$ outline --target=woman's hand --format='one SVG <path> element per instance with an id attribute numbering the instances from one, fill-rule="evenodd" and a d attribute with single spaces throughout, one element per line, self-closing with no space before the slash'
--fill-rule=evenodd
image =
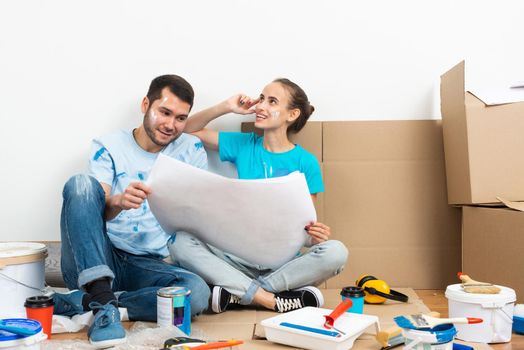
<path id="1" fill-rule="evenodd" d="M 259 99 L 253 99 L 246 95 L 242 94 L 238 94 L 231 97 L 225 101 L 227 105 L 229 110 L 234 113 L 244 115 L 251 114 L 255 112 L 255 110 L 251 108 L 259 102 Z"/>
<path id="2" fill-rule="evenodd" d="M 318 244 L 328 240 L 330 235 L 331 235 L 330 227 L 322 223 L 318 222 L 312 222 L 305 227 L 305 228 L 307 232 L 311 237 L 311 241 L 312 245 Z"/>

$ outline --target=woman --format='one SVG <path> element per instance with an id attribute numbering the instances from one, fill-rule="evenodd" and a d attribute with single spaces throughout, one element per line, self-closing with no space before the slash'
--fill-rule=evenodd
<path id="1" fill-rule="evenodd" d="M 222 161 L 229 161 L 235 163 L 240 179 L 256 179 L 283 176 L 298 170 L 305 174 L 309 190 L 315 201 L 317 193 L 324 191 L 319 163 L 315 157 L 300 146 L 289 141 L 288 133 L 297 133 L 303 128 L 314 109 L 303 90 L 299 86 L 287 79 L 276 79 L 264 88 L 259 97 L 255 100 L 243 95 L 236 95 L 212 107 L 195 114 L 188 120 L 185 131 L 199 137 L 208 148 L 218 150 Z M 172 259 L 182 267 L 199 274 L 207 283 L 213 285 L 212 310 L 218 314 L 237 305 L 258 304 L 275 311 L 285 312 L 307 306 L 321 307 L 323 303 L 323 297 L 320 291 L 313 286 L 339 273 L 345 265 L 348 253 L 346 248 L 341 242 L 329 239 L 331 232 L 328 226 L 319 222 L 312 222 L 305 228 L 309 236 L 308 243 L 309 249 L 282 266 L 274 270 L 251 263 L 204 243 L 188 233 L 178 233 L 168 244 Z M 253 133 L 218 132 L 204 128 L 208 123 L 218 117 L 231 112 L 243 115 L 256 113 L 255 127 L 264 130 L 263 138 Z"/>

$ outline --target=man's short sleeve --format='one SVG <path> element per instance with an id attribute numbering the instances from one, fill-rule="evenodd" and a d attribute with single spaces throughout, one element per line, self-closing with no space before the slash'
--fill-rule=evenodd
<path id="1" fill-rule="evenodd" d="M 219 132 L 218 145 L 219 150 L 220 160 L 225 161 L 229 161 L 236 164 L 237 157 L 241 150 L 248 144 L 254 140 L 254 133 L 230 132 Z"/>
<path id="2" fill-rule="evenodd" d="M 196 167 L 205 170 L 209 169 L 208 168 L 208 161 L 207 154 L 204 148 L 203 143 L 199 140 L 193 144 L 193 153 L 190 161 L 192 165 Z"/>
<path id="3" fill-rule="evenodd" d="M 91 149 L 89 155 L 89 161 L 88 174 L 96 179 L 100 182 L 113 186 L 114 174 L 114 167 L 113 160 L 107 149 L 100 143 L 95 140 L 92 142 Z"/>

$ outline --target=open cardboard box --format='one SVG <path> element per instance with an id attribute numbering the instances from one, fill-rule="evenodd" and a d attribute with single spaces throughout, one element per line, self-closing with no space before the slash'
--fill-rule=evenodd
<path id="1" fill-rule="evenodd" d="M 478 204 L 498 202 L 497 195 L 512 200 L 524 200 L 524 161 L 522 157 L 524 153 L 524 102 L 495 105 L 488 105 L 466 89 L 465 63 L 464 60 L 441 76 L 441 108 L 443 124 L 444 144 L 447 182 L 448 204 Z"/>

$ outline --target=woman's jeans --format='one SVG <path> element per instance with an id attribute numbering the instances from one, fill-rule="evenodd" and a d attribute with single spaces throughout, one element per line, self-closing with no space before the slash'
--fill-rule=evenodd
<path id="1" fill-rule="evenodd" d="M 196 273 L 204 279 L 208 284 L 220 286 L 240 298 L 240 303 L 246 305 L 251 304 L 258 288 L 260 287 L 269 292 L 276 293 L 310 285 L 315 285 L 341 272 L 345 265 L 348 255 L 348 250 L 340 241 L 329 240 L 313 246 L 306 251 L 275 270 L 258 265 L 252 264 L 240 258 L 204 243 L 192 235 L 184 232 L 178 232 L 168 242 L 168 246 L 172 260 L 181 267 Z"/>

